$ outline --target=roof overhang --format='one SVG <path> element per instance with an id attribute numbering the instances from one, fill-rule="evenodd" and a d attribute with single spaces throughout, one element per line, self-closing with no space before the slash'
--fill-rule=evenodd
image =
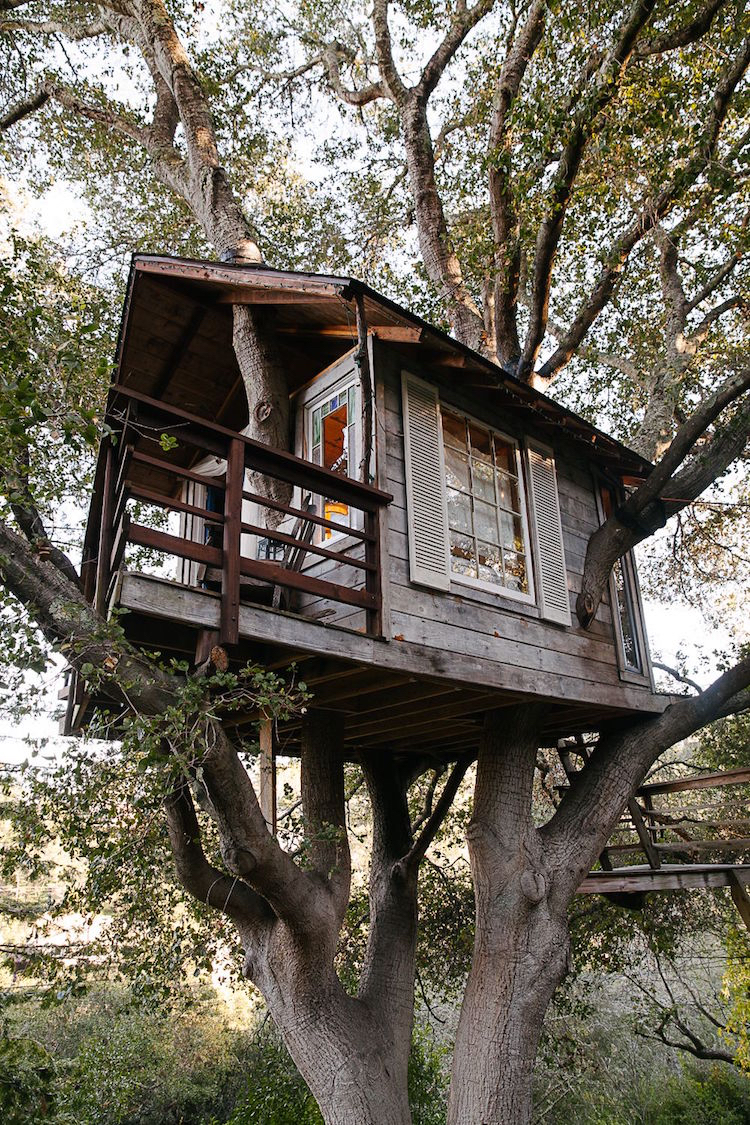
<path id="1" fill-rule="evenodd" d="M 457 385 L 491 397 L 492 409 L 510 408 L 527 417 L 536 429 L 586 446 L 589 458 L 619 477 L 644 478 L 652 465 L 632 450 L 442 331 L 354 278 L 343 276 L 305 273 L 157 255 L 134 255 L 119 342 L 116 381 L 168 401 L 173 392 L 186 407 L 231 426 L 244 408 L 244 393 L 232 344 L 232 307 L 237 304 L 266 309 L 270 315 L 293 391 L 358 343 L 356 308 L 358 303 L 369 333 L 404 353 Z"/>

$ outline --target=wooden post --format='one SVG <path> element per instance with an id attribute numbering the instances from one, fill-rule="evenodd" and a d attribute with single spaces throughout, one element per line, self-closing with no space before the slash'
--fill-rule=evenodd
<path id="1" fill-rule="evenodd" d="M 241 514 L 245 463 L 245 447 L 241 440 L 235 439 L 229 442 L 225 488 L 222 571 L 221 620 L 221 644 L 237 645 L 239 638 L 240 562 Z"/>
<path id="2" fill-rule="evenodd" d="M 95 608 L 102 615 L 106 614 L 106 599 L 110 578 L 110 563 L 114 533 L 113 523 L 115 499 L 114 491 L 116 470 L 114 450 L 110 439 L 107 443 L 103 489 L 103 500 L 101 509 L 96 577 Z"/>
<path id="3" fill-rule="evenodd" d="M 366 623 L 367 633 L 373 636 L 382 636 L 382 585 L 379 523 L 380 519 L 379 509 L 372 512 L 364 512 L 364 528 L 370 538 L 365 541 L 365 561 L 374 564 L 375 569 L 366 571 L 365 589 L 376 598 L 376 606 L 366 610 Z"/>
<path id="4" fill-rule="evenodd" d="M 260 782 L 259 799 L 260 807 L 268 828 L 272 834 L 276 834 L 277 820 L 275 745 L 274 740 L 274 725 L 273 720 L 267 719 L 260 722 Z"/>
<path id="5" fill-rule="evenodd" d="M 661 864 L 659 855 L 653 843 L 648 829 L 645 824 L 640 808 L 635 798 L 631 798 L 628 802 L 627 806 L 640 842 L 642 848 L 652 869 L 659 869 Z"/>

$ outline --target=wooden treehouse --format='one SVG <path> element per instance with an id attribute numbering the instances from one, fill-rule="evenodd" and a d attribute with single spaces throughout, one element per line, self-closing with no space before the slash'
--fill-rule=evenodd
<path id="1" fill-rule="evenodd" d="M 382 746 L 446 757 L 477 746 L 484 712 L 525 699 L 547 703 L 546 738 L 553 744 L 664 708 L 667 697 L 655 693 L 634 560 L 621 559 L 591 629 L 581 630 L 574 613 L 588 538 L 622 495 L 625 483 L 644 477 L 651 468 L 640 456 L 355 279 L 152 256 L 137 256 L 133 262 L 106 418 L 117 439 L 104 441 L 98 463 L 83 556 L 84 589 L 101 611 L 128 610 L 121 620 L 128 638 L 142 647 L 200 664 L 213 644 L 222 643 L 232 659 L 281 669 L 296 661 L 318 707 L 342 713 L 348 751 Z M 232 344 L 232 305 L 261 305 L 268 315 L 286 371 L 290 398 L 290 453 L 246 437 L 248 407 Z M 85 726 L 98 703 L 72 682 L 64 730 L 71 734 Z M 284 753 L 295 753 L 299 733 L 292 722 L 278 733 Z"/>

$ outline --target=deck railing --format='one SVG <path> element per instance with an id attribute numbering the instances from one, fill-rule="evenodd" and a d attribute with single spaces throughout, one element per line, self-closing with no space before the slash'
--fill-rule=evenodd
<path id="1" fill-rule="evenodd" d="M 115 387 L 110 412 L 116 437 L 106 443 L 98 526 L 88 528 L 84 560 L 84 585 L 91 600 L 104 611 L 113 578 L 122 564 L 129 543 L 209 568 L 221 593 L 220 638 L 224 644 L 237 644 L 243 579 L 275 591 L 292 591 L 364 610 L 367 634 L 382 635 L 382 598 L 380 544 L 380 512 L 393 498 L 383 491 L 254 440 L 232 430 L 125 387 Z M 211 530 L 203 542 L 134 521 L 131 501 L 202 520 Z M 300 507 L 277 499 L 269 481 L 277 481 L 344 506 L 349 522 L 327 518 L 304 503 Z M 300 559 L 310 556 L 342 563 L 342 576 L 358 571 L 364 576 L 359 584 L 319 577 L 301 570 Z M 242 535 L 259 536 L 281 545 L 284 557 L 276 562 L 242 554 Z M 224 491 L 219 512 L 189 501 L 188 482 Z M 243 499 L 276 514 L 277 527 L 243 521 Z M 208 454 L 227 463 L 220 481 L 181 463 L 194 464 Z M 310 533 L 318 527 L 345 537 L 340 548 L 314 541 Z M 253 489 L 248 488 L 247 470 L 252 474 Z M 283 525 L 290 517 L 296 521 L 293 528 Z M 150 435 L 149 452 L 142 448 Z M 352 544 L 363 548 L 352 555 Z M 352 520 L 353 510 L 363 514 Z M 272 604 L 280 605 L 277 593 Z"/>

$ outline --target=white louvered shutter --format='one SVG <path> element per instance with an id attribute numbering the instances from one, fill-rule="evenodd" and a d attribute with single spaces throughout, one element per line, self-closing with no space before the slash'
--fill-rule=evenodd
<path id="1" fill-rule="evenodd" d="M 550 448 L 530 441 L 527 448 L 530 488 L 539 575 L 538 585 L 541 611 L 545 619 L 570 626 L 571 620 L 563 539 L 554 458 Z"/>
<path id="2" fill-rule="evenodd" d="M 443 450 L 437 388 L 406 372 L 402 372 L 402 382 L 406 491 L 407 495 L 410 577 L 413 582 L 444 590 L 450 587 L 449 546 Z"/>

